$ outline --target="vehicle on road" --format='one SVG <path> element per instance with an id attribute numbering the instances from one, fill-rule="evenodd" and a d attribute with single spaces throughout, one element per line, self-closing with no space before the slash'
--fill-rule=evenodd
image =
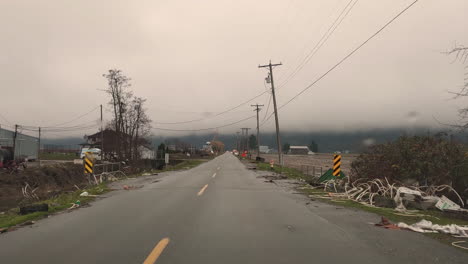
<path id="1" fill-rule="evenodd" d="M 93 157 L 97 160 L 101 160 L 101 149 L 97 148 L 82 148 L 81 151 L 80 155 L 80 159 L 82 159 L 84 158 L 86 153 L 88 152 L 92 153 Z"/>

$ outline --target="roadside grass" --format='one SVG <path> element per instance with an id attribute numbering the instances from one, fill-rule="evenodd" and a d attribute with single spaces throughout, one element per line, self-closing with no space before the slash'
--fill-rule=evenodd
<path id="1" fill-rule="evenodd" d="M 73 160 L 79 158 L 75 153 L 59 153 L 55 152 L 47 153 L 49 152 L 40 153 L 39 157 L 40 159 L 41 160 Z"/>
<path id="2" fill-rule="evenodd" d="M 394 223 L 402 222 L 410 225 L 418 222 L 424 219 L 430 221 L 434 224 L 445 225 L 455 224 L 457 225 L 468 226 L 468 221 L 447 216 L 443 212 L 434 210 L 418 210 L 410 211 L 407 213 L 398 212 L 391 208 L 385 208 L 369 206 L 349 199 L 335 197 L 333 198 L 329 197 L 328 192 L 321 188 L 314 188 L 307 184 L 305 184 L 296 188 L 298 192 L 308 195 L 311 199 L 339 207 L 351 208 L 364 211 L 385 217 Z M 424 233 L 423 235 L 436 240 L 446 245 L 453 246 L 453 242 L 465 240 L 467 239 L 453 237 L 452 235 L 440 233 Z M 300 179 L 305 180 L 306 176 L 299 170 L 291 168 L 275 166 L 273 171 L 277 173 L 281 173 L 291 179 Z M 270 165 L 266 163 L 257 163 L 257 170 L 271 171 Z M 467 251 L 463 249 L 457 248 L 457 249 L 467 253 Z"/>
<path id="3" fill-rule="evenodd" d="M 188 170 L 208 161 L 210 161 L 206 159 L 195 159 L 191 160 L 185 160 L 180 163 L 177 164 L 172 166 L 168 166 L 161 170 L 152 169 L 150 170 L 146 170 L 132 176 L 135 177 L 145 176 L 149 173 L 152 174 L 165 172 L 167 171 L 171 171 Z"/>
<path id="4" fill-rule="evenodd" d="M 310 185 L 303 185 L 303 189 L 299 188 L 296 190 L 307 195 L 312 195 L 312 199 L 318 200 L 326 203 L 349 208 L 354 208 L 373 213 L 383 216 L 393 222 L 403 222 L 408 224 L 412 224 L 424 219 L 428 220 L 435 224 L 446 225 L 451 224 L 464 225 L 468 225 L 468 221 L 447 216 L 443 212 L 434 210 L 418 211 L 411 211 L 410 215 L 399 212 L 391 208 L 372 207 L 355 201 L 343 198 L 335 198 L 331 199 L 325 198 L 329 192 L 325 192 L 322 188 L 306 188 Z M 305 179 L 305 177 L 301 171 L 291 168 L 275 166 L 273 171 L 277 173 L 283 172 L 281 173 L 291 179 Z M 271 171 L 269 163 L 257 163 L 257 170 Z"/>
<path id="5" fill-rule="evenodd" d="M 328 192 L 323 191 L 323 189 L 298 189 L 298 191 L 308 195 L 312 195 L 310 199 L 318 200 L 326 203 L 344 207 L 354 208 L 383 216 L 391 221 L 396 223 L 401 222 L 409 224 L 413 224 L 423 219 L 428 220 L 435 224 L 444 225 L 452 224 L 463 225 L 468 225 L 468 221 L 460 219 L 447 217 L 442 212 L 433 210 L 417 210 L 411 211 L 407 214 L 402 213 L 390 208 L 375 207 L 363 204 L 352 200 L 344 199 L 336 199 L 338 198 L 331 199 L 320 197 L 321 196 L 327 196 Z"/>
<path id="6" fill-rule="evenodd" d="M 48 212 L 36 212 L 25 215 L 19 215 L 19 207 L 14 208 L 7 211 L 0 215 L 0 228 L 9 228 L 29 221 L 41 219 L 58 212 L 66 210 L 74 203 L 79 201 L 82 207 L 88 204 L 96 198 L 94 195 L 98 195 L 103 194 L 111 190 L 107 185 L 107 183 L 102 183 L 98 185 L 91 186 L 86 189 L 63 193 L 53 198 L 34 202 L 33 204 L 39 204 L 46 203 L 50 206 Z M 142 176 L 146 173 L 158 173 L 168 171 L 184 170 L 193 168 L 205 162 L 210 161 L 207 159 L 195 159 L 191 160 L 186 160 L 176 165 L 168 167 L 162 170 L 152 170 L 133 175 L 130 176 L 134 177 Z M 91 196 L 80 197 L 80 194 L 86 190 Z M 49 156 L 53 159 L 55 159 L 55 156 Z"/>
<path id="7" fill-rule="evenodd" d="M 92 196 L 82 197 L 79 195 L 86 190 L 90 195 L 99 195 L 109 191 L 110 190 L 105 183 L 104 183 L 81 190 L 77 190 L 72 192 L 66 193 L 61 194 L 54 198 L 39 201 L 32 203 L 35 204 L 46 203 L 50 206 L 48 212 L 35 212 L 30 214 L 24 215 L 19 215 L 19 207 L 11 209 L 0 215 L 0 228 L 8 228 L 28 221 L 41 219 L 47 217 L 48 215 L 56 213 L 64 210 L 68 208 L 77 201 L 80 201 L 81 206 L 86 205 L 97 197 Z"/>
<path id="8" fill-rule="evenodd" d="M 257 169 L 260 170 L 268 171 L 272 171 L 276 173 L 285 175 L 292 179 L 296 179 L 303 178 L 303 173 L 299 170 L 292 168 L 285 167 L 281 167 L 276 165 L 273 167 L 273 170 L 271 170 L 270 164 L 266 163 L 257 163 Z"/>
<path id="9" fill-rule="evenodd" d="M 170 166 L 163 170 L 161 171 L 169 171 L 184 170 L 193 168 L 205 162 L 209 161 L 210 160 L 205 160 L 196 159 L 192 160 L 186 160 L 180 163 L 173 166 Z"/>

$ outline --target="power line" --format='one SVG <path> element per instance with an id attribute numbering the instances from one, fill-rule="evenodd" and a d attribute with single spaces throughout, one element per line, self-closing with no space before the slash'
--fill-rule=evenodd
<path id="1" fill-rule="evenodd" d="M 165 131 L 184 132 L 193 132 L 200 131 L 213 130 L 230 126 L 240 123 L 245 121 L 256 117 L 256 115 L 252 115 L 252 116 L 242 119 L 232 123 L 227 124 L 220 126 L 208 128 L 196 129 L 173 129 L 169 128 L 153 127 L 153 129 Z"/>
<path id="2" fill-rule="evenodd" d="M 279 85 L 282 87 L 297 75 L 302 69 L 310 60 L 321 48 L 327 41 L 340 25 L 350 12 L 358 1 L 359 0 L 350 0 L 343 10 L 328 29 L 327 31 L 304 58 L 288 77 Z"/>
<path id="3" fill-rule="evenodd" d="M 380 33 L 387 27 L 391 24 L 403 14 L 418 2 L 420 0 L 415 0 L 400 12 L 377 31 L 357 47 L 353 50 L 341 60 L 333 66 L 323 74 L 314 81 L 285 103 L 278 108 L 278 110 L 283 108 L 302 94 L 307 90 L 313 86 L 326 76 L 354 54 L 371 40 Z M 266 122 L 271 118 L 273 114 L 271 114 L 267 119 L 266 121 L 262 123 L 262 125 Z"/>
<path id="4" fill-rule="evenodd" d="M 212 118 L 217 117 L 226 113 L 231 112 L 231 111 L 240 107 L 252 101 L 257 98 L 258 98 L 268 92 L 269 91 L 265 91 L 261 93 L 250 99 L 235 106 L 224 111 L 220 112 L 215 115 L 208 117 L 197 119 L 184 121 L 176 122 L 153 122 L 153 123 L 161 125 L 167 125 L 184 124 L 196 122 L 201 121 Z"/>
<path id="5" fill-rule="evenodd" d="M 13 124 L 1 114 L 0 115 L 0 116 L 8 125 L 13 126 Z"/>
<path id="6" fill-rule="evenodd" d="M 265 113 L 264 118 L 263 116 L 262 122 L 264 122 L 267 116 L 268 112 L 272 99 L 272 95 L 270 95 L 269 99 Z"/>
<path id="7" fill-rule="evenodd" d="M 84 117 L 96 110 L 100 108 L 100 106 L 98 106 L 85 113 L 69 121 L 53 125 L 49 126 L 50 127 L 55 127 L 60 126 L 71 123 Z"/>
<path id="8" fill-rule="evenodd" d="M 301 50 L 301 52 L 295 58 L 293 61 L 296 62 L 298 62 L 301 57 L 301 56 L 307 49 L 311 41 L 307 41 Z M 279 77 L 279 80 L 283 79 L 283 78 L 290 69 L 290 67 L 287 67 L 286 70 L 281 73 Z M 343 0 L 338 0 L 331 10 L 336 10 L 340 4 Z M 335 12 L 331 12 L 328 18 L 328 19 L 324 20 L 326 21 L 330 20 L 333 16 L 333 13 Z M 319 32 L 327 25 L 324 22 L 320 28 Z M 313 16 L 311 16 L 311 20 L 306 23 L 307 24 L 312 21 Z M 283 61 L 287 60 L 285 59 L 281 60 Z M 289 64 L 292 65 L 294 64 Z"/>

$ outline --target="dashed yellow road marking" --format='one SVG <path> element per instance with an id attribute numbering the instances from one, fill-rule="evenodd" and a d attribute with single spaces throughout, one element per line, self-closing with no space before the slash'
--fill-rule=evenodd
<path id="1" fill-rule="evenodd" d="M 197 195 L 200 196 L 202 195 L 208 186 L 208 184 L 206 184 L 198 193 Z"/>
<path id="2" fill-rule="evenodd" d="M 217 177 L 216 176 L 216 173 L 214 173 L 212 177 L 213 178 Z"/>
<path id="3" fill-rule="evenodd" d="M 164 238 L 157 244 L 148 256 L 143 263 L 144 264 L 154 264 L 162 253 L 165 248 L 168 244 L 170 240 L 169 238 Z"/>

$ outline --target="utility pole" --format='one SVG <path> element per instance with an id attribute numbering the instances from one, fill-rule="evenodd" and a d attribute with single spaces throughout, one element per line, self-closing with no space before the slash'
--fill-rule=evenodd
<path id="1" fill-rule="evenodd" d="M 244 137 L 245 139 L 244 132 L 245 132 L 244 128 L 241 128 L 241 132 L 240 143 L 240 151 L 241 153 L 244 152 L 245 147 L 244 146 Z"/>
<path id="2" fill-rule="evenodd" d="M 245 136 L 243 138 L 243 151 L 244 151 L 248 150 L 249 146 L 248 145 L 248 130 L 251 128 L 242 128 L 243 131 L 245 131 Z M 244 136 L 244 133 L 243 134 Z"/>
<path id="3" fill-rule="evenodd" d="M 19 125 L 15 124 L 15 130 L 13 140 L 13 158 L 15 161 L 16 149 L 15 151 L 16 147 L 16 143 L 17 135 L 18 126 Z"/>
<path id="4" fill-rule="evenodd" d="M 272 94 L 274 110 L 275 117 L 276 133 L 278 151 L 279 163 L 282 167 L 283 165 L 282 150 L 280 136 L 279 123 L 278 116 L 278 112 L 275 93 L 274 84 L 273 71 L 273 67 L 282 65 L 281 63 L 277 64 L 272 64 L 270 59 L 270 61 L 268 65 L 260 65 L 257 67 L 262 68 L 268 67 L 269 69 L 269 78 L 270 76 Z"/>
<path id="5" fill-rule="evenodd" d="M 103 119 L 102 104 L 100 106 L 100 113 L 101 129 L 101 161 L 105 160 L 104 159 L 104 147 L 103 149 L 104 143 L 103 145 L 104 138 L 103 133 L 104 135 L 103 126 Z"/>
<path id="6" fill-rule="evenodd" d="M 240 151 L 240 147 L 239 136 L 240 131 L 239 133 L 237 130 L 236 135 L 237 135 L 236 148 L 238 152 Z"/>
<path id="7" fill-rule="evenodd" d="M 259 145 L 260 147 L 259 134 L 259 111 L 261 110 L 260 106 L 265 106 L 263 105 L 259 105 L 258 103 L 255 105 L 251 105 L 252 107 L 256 107 L 254 111 L 256 111 L 257 119 L 257 134 L 256 138 L 257 148 L 257 157 L 260 157 L 260 152 Z"/>
<path id="8" fill-rule="evenodd" d="M 41 127 L 39 127 L 38 130 L 38 151 L 37 158 L 39 162 L 39 167 L 40 165 L 40 158 L 41 142 Z"/>

